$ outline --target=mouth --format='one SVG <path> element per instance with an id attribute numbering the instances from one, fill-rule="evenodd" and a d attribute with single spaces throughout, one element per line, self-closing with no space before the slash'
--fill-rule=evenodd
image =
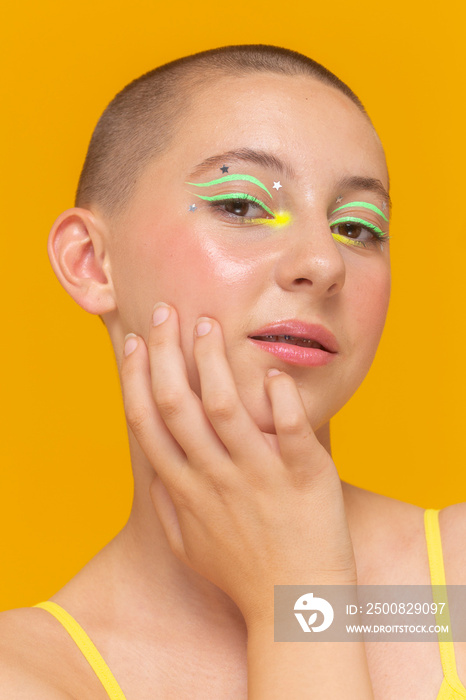
<path id="1" fill-rule="evenodd" d="M 265 327 L 256 330 L 248 336 L 249 340 L 259 349 L 272 354 L 287 363 L 314 367 L 328 364 L 337 356 L 339 348 L 335 336 L 323 326 L 292 319 L 287 321 L 274 322 Z"/>
<path id="2" fill-rule="evenodd" d="M 248 336 L 253 340 L 258 340 L 266 342 L 279 343 L 285 343 L 298 346 L 299 347 L 314 348 L 326 351 L 328 349 L 318 342 L 309 338 L 305 338 L 288 335 L 266 335 L 262 336 Z"/>

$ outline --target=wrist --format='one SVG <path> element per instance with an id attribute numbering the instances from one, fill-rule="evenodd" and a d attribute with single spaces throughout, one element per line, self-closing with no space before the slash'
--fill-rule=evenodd
<path id="1" fill-rule="evenodd" d="M 318 575 L 314 574 L 302 579 L 293 582 L 288 578 L 284 582 L 281 578 L 279 583 L 261 591 L 261 595 L 255 604 L 249 604 L 247 608 L 243 606 L 241 610 L 249 634 L 260 632 L 266 633 L 270 629 L 273 631 L 275 620 L 276 586 L 291 587 L 298 586 L 312 588 L 321 586 L 338 588 L 345 587 L 352 590 L 346 594 L 347 596 L 357 595 L 356 591 L 358 586 L 357 577 L 353 572 L 347 572 L 336 576 L 327 572 Z"/>

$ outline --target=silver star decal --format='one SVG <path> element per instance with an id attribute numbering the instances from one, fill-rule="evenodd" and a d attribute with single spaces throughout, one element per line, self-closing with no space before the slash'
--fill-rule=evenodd
<path id="1" fill-rule="evenodd" d="M 196 211 L 197 208 L 195 204 L 191 204 L 189 207 L 189 211 L 192 212 Z"/>
<path id="2" fill-rule="evenodd" d="M 343 197 L 342 196 L 338 196 L 336 200 L 336 202 L 337 204 L 341 202 L 343 199 Z"/>
<path id="3" fill-rule="evenodd" d="M 278 191 L 282 186 L 280 182 L 281 181 L 275 182 L 274 180 L 273 189 L 276 189 Z"/>

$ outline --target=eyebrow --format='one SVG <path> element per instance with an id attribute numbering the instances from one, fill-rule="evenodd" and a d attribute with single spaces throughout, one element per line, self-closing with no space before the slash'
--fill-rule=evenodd
<path id="1" fill-rule="evenodd" d="M 391 210 L 392 204 L 391 199 L 389 194 L 380 180 L 375 178 L 360 176 L 348 176 L 341 179 L 337 184 L 337 189 L 342 190 L 367 190 L 379 195 L 386 201 Z"/>
<path id="2" fill-rule="evenodd" d="M 285 162 L 275 155 L 265 151 L 246 148 L 228 151 L 221 154 L 210 156 L 195 167 L 188 177 L 189 178 L 196 177 L 209 171 L 213 168 L 231 162 L 241 162 L 252 163 L 270 169 L 275 169 L 278 173 L 291 179 L 295 178 L 295 173 L 291 165 Z M 371 191 L 380 196 L 386 201 L 390 209 L 392 205 L 391 199 L 389 194 L 380 180 L 376 178 L 361 176 L 347 176 L 340 179 L 337 184 L 337 189 L 342 190 L 364 190 Z"/>
<path id="3" fill-rule="evenodd" d="M 238 150 L 227 151 L 227 152 L 209 157 L 196 166 L 193 171 L 188 177 L 195 177 L 205 173 L 214 167 L 233 162 L 244 162 L 256 164 L 269 169 L 273 169 L 282 175 L 286 175 L 290 179 L 294 177 L 294 172 L 291 166 L 276 156 L 265 151 L 247 148 L 243 148 Z"/>

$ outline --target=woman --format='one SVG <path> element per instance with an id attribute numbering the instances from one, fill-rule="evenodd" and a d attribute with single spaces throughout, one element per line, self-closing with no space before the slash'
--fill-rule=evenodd
<path id="1" fill-rule="evenodd" d="M 307 58 L 279 48 L 258 46 L 218 49 L 169 64 L 128 85 L 107 108 L 94 133 L 78 189 L 76 206 L 59 216 L 49 237 L 49 254 L 54 271 L 69 294 L 88 312 L 101 315 L 112 340 L 121 376 L 135 484 L 134 505 L 127 525 L 98 555 L 44 606 L 3 613 L 0 681 L 9 698 L 315 698 L 465 698 L 466 692 L 458 677 L 466 677 L 466 652 L 455 643 L 457 674 L 449 644 L 442 665 L 437 644 L 355 642 L 292 644 L 273 643 L 274 585 L 430 584 L 424 510 L 343 483 L 331 458 L 329 420 L 353 394 L 369 369 L 383 328 L 390 292 L 388 175 L 382 145 L 358 98 L 333 75 Z M 461 551 L 466 529 L 465 504 L 444 508 L 439 519 L 447 583 L 464 583 L 466 567 Z M 426 521 L 437 536 L 435 512 Z"/>

